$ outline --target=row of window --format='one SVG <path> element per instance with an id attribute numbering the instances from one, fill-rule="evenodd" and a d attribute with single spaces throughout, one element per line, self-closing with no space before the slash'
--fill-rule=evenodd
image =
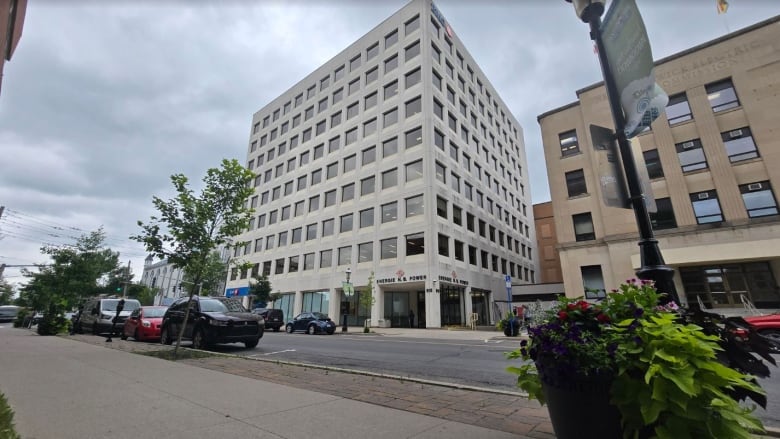
<path id="1" fill-rule="evenodd" d="M 467 245 L 463 242 L 443 234 L 437 234 L 437 252 L 440 256 L 449 257 L 468 264 L 498 273 L 505 273 L 531 282 L 534 276 L 533 270 L 471 245 Z M 318 265 L 315 265 L 315 252 L 274 259 L 273 264 L 273 274 L 277 275 L 281 274 L 312 270 L 316 267 L 323 269 L 339 266 L 350 266 L 353 262 L 354 245 L 349 245 L 331 249 L 319 250 L 319 256 Z M 424 232 L 403 235 L 402 241 L 404 245 L 406 256 L 425 255 L 425 245 Z M 399 251 L 398 244 L 399 238 L 395 237 L 378 240 L 380 260 L 394 259 L 398 257 Z M 357 244 L 357 263 L 372 263 L 374 259 L 375 246 L 377 242 L 370 241 Z M 236 279 L 240 276 L 242 280 L 249 274 L 247 270 L 240 270 L 234 267 L 231 271 L 231 281 Z M 271 276 L 271 261 L 264 261 L 262 275 Z M 260 264 L 255 264 L 252 270 L 251 276 L 258 276 Z M 468 253 L 468 262 L 465 260 Z"/>
<path id="2" fill-rule="evenodd" d="M 704 85 L 712 111 L 715 113 L 739 107 L 740 103 L 731 79 L 731 78 Z M 665 110 L 669 124 L 673 125 L 692 120 L 693 116 L 688 101 L 686 92 L 671 96 Z M 571 130 L 559 134 L 559 143 L 562 157 L 578 154 L 580 149 L 576 130 Z M 695 154 L 689 154 L 693 157 L 686 160 L 694 170 L 701 162 L 696 160 L 702 158 Z M 678 152 L 681 145 L 687 145 L 693 141 L 678 143 Z M 735 144 L 734 149 L 739 151 L 739 146 Z M 724 143 L 728 139 L 724 135 Z"/>
<path id="3" fill-rule="evenodd" d="M 740 185 L 739 188 L 746 211 L 750 218 L 755 218 L 779 214 L 777 202 L 772 189 L 768 181 L 764 181 Z M 689 194 L 691 203 L 698 224 L 722 222 L 724 220 L 716 189 Z M 652 227 L 656 230 L 676 228 L 677 224 L 670 197 L 656 199 L 657 212 L 650 214 Z M 590 212 L 572 215 L 575 233 L 575 239 L 579 241 L 594 240 L 595 236 L 592 219 Z"/>

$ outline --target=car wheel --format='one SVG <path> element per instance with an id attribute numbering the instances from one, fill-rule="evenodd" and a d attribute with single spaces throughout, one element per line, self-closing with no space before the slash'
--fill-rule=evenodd
<path id="1" fill-rule="evenodd" d="M 123 330 L 120 337 L 122 341 L 123 340 L 127 340 L 128 338 L 129 337 L 125 334 L 124 330 Z"/>
<path id="2" fill-rule="evenodd" d="M 327 334 L 330 335 L 334 334 L 335 330 L 331 329 L 327 331 Z"/>
<path id="3" fill-rule="evenodd" d="M 293 334 L 293 326 L 291 324 L 287 324 L 285 328 L 286 332 L 291 334 L 292 332 Z"/>
<path id="4" fill-rule="evenodd" d="M 192 346 L 194 349 L 203 350 L 207 349 L 207 345 L 204 331 L 201 329 L 197 329 L 193 336 L 192 342 Z"/>
<path id="5" fill-rule="evenodd" d="M 251 349 L 256 347 L 257 346 L 259 342 L 259 338 L 249 341 L 244 342 L 245 345 L 247 349 Z"/>
<path id="6" fill-rule="evenodd" d="M 311 335 L 312 335 L 316 334 L 316 326 L 314 325 L 310 325 L 307 330 L 307 333 Z"/>
<path id="7" fill-rule="evenodd" d="M 171 345 L 173 341 L 170 336 L 169 329 L 168 325 L 162 328 L 161 333 L 161 343 L 167 345 Z"/>

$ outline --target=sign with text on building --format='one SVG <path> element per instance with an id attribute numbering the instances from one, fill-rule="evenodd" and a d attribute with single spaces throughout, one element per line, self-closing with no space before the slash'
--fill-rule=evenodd
<path id="1" fill-rule="evenodd" d="M 230 288 L 226 289 L 225 294 L 226 297 L 235 297 L 248 296 L 249 294 L 249 287 L 242 287 L 240 288 Z"/>

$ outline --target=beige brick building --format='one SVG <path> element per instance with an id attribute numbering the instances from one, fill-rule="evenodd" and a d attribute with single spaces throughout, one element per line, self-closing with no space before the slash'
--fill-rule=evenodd
<path id="1" fill-rule="evenodd" d="M 682 298 L 692 301 L 700 300 L 709 308 L 741 307 L 744 296 L 760 307 L 780 307 L 780 221 L 776 192 L 780 182 L 780 15 L 656 62 L 657 80 L 671 98 L 666 111 L 649 130 L 632 139 L 638 167 L 647 169 L 658 211 L 650 216 L 666 263 L 675 269 L 675 282 Z M 605 206 L 599 171 L 603 157 L 593 149 L 590 128 L 591 124 L 613 128 L 605 87 L 602 82 L 577 91 L 578 101 L 538 116 L 542 133 L 564 282 L 568 296 L 584 295 L 584 286 L 601 290 L 614 288 L 639 269 L 638 235 L 633 210 Z"/>

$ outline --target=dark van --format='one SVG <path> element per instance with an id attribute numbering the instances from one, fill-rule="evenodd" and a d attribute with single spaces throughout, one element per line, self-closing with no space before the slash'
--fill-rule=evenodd
<path id="1" fill-rule="evenodd" d="M 277 333 L 284 324 L 283 310 L 279 309 L 256 308 L 252 312 L 256 314 L 261 315 L 265 320 L 265 329 L 271 329 Z"/>

